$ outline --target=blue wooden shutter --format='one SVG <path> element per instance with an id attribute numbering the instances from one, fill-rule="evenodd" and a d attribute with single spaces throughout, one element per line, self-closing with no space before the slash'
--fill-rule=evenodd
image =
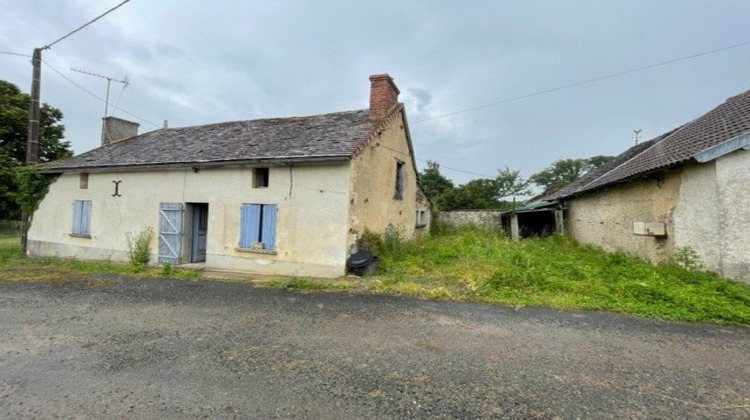
<path id="1" fill-rule="evenodd" d="M 159 216 L 159 231 L 158 262 L 168 262 L 174 264 L 179 264 L 181 253 L 183 218 L 183 203 L 160 203 Z"/>
<path id="2" fill-rule="evenodd" d="M 263 214 L 261 238 L 264 249 L 275 249 L 276 225 L 276 221 L 277 209 L 276 205 L 263 205 Z"/>
<path id="3" fill-rule="evenodd" d="M 81 228 L 81 224 L 82 202 L 78 200 L 74 200 L 72 208 L 72 221 L 71 234 L 80 234 Z"/>
<path id="4" fill-rule="evenodd" d="M 86 235 L 90 234 L 90 228 L 91 206 L 91 201 L 81 201 L 81 211 L 80 234 Z"/>
<path id="5" fill-rule="evenodd" d="M 241 206 L 240 229 L 240 235 L 239 248 L 250 248 L 252 243 L 259 241 L 260 219 L 260 212 L 261 206 L 257 204 L 244 204 Z"/>

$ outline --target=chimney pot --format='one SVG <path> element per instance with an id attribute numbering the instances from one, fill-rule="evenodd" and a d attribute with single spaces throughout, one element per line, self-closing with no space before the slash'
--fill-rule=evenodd
<path id="1" fill-rule="evenodd" d="M 123 139 L 132 137 L 138 135 L 138 129 L 140 124 L 115 117 L 110 116 L 103 118 L 102 130 L 101 145 L 104 146 Z"/>
<path id="2" fill-rule="evenodd" d="M 384 118 L 398 103 L 398 96 L 400 92 L 393 80 L 388 74 L 377 74 L 369 77 L 371 84 L 369 118 L 374 121 Z"/>

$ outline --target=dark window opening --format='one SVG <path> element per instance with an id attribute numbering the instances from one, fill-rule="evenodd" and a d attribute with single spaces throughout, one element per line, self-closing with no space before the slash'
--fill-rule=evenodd
<path id="1" fill-rule="evenodd" d="M 269 168 L 265 167 L 266 168 L 253 168 L 253 188 L 265 188 L 269 186 Z"/>
<path id="2" fill-rule="evenodd" d="M 80 189 L 87 189 L 88 187 L 89 174 L 87 173 L 80 173 L 79 178 L 79 185 Z"/>
<path id="3" fill-rule="evenodd" d="M 403 193 L 405 181 L 405 162 L 398 160 L 396 160 L 396 177 L 395 184 L 394 199 L 399 200 L 403 199 Z"/>

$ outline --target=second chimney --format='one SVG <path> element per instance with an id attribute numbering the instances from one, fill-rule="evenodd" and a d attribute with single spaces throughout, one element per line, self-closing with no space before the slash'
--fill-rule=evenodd
<path id="1" fill-rule="evenodd" d="M 110 144 L 119 140 L 135 136 L 138 134 L 138 128 L 140 124 L 115 117 L 110 116 L 103 119 L 101 143 L 102 146 Z"/>
<path id="2" fill-rule="evenodd" d="M 393 80 L 388 74 L 379 74 L 368 77 L 371 82 L 370 101 L 369 116 L 371 121 L 378 120 L 384 118 L 398 103 L 398 96 L 400 92 Z"/>

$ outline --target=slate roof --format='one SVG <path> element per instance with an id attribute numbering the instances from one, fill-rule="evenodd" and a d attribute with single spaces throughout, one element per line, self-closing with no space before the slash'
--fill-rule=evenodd
<path id="1" fill-rule="evenodd" d="M 547 199 L 558 199 L 587 192 L 630 180 L 650 173 L 684 164 L 692 160 L 695 154 L 707 148 L 721 143 L 750 129 L 750 90 L 730 98 L 722 104 L 700 117 L 672 131 L 629 149 L 608 164 L 553 193 Z"/>
<path id="2" fill-rule="evenodd" d="M 64 160 L 52 162 L 44 168 L 48 172 L 58 172 L 102 168 L 213 163 L 226 163 L 254 161 L 272 161 L 277 160 L 292 161 L 348 159 L 362 143 L 366 141 L 375 127 L 369 120 L 369 111 L 366 109 L 303 117 L 277 118 L 238 121 L 178 128 L 160 129 L 112 143 Z"/>

